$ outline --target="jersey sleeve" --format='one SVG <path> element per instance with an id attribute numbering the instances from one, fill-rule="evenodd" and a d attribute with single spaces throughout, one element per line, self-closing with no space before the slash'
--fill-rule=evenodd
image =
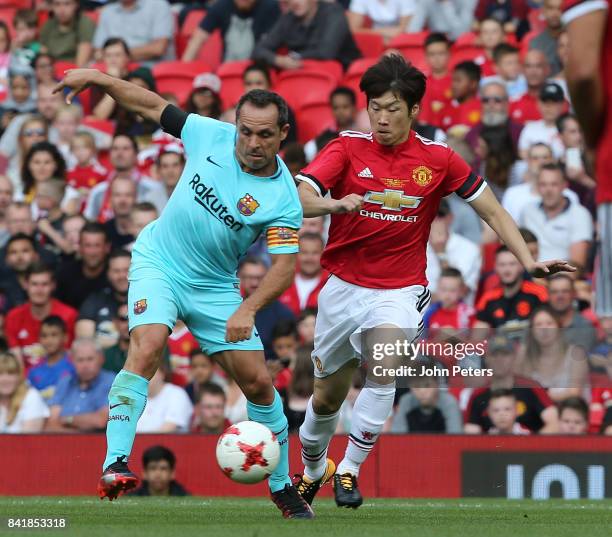
<path id="1" fill-rule="evenodd" d="M 450 151 L 449 161 L 445 185 L 445 191 L 444 196 L 448 195 L 454 192 L 466 201 L 471 202 L 478 198 L 486 188 L 487 184 L 484 178 L 474 173 L 466 162 L 454 151 Z"/>
<path id="2" fill-rule="evenodd" d="M 303 214 L 300 203 L 296 197 L 291 204 L 283 210 L 281 215 L 267 226 L 265 230 L 267 246 L 269 254 L 293 254 L 299 252 L 298 241 L 298 231 L 302 224 Z"/>
<path id="3" fill-rule="evenodd" d="M 315 189 L 321 196 L 325 196 L 329 190 L 336 184 L 341 177 L 348 161 L 345 146 L 341 138 L 336 138 L 328 143 L 325 147 L 310 164 L 295 176 L 298 181 L 307 183 Z"/>
<path id="4" fill-rule="evenodd" d="M 563 11 L 562 20 L 565 25 L 576 19 L 589 13 L 601 10 L 610 10 L 610 0 L 564 0 L 563 5 Z"/>

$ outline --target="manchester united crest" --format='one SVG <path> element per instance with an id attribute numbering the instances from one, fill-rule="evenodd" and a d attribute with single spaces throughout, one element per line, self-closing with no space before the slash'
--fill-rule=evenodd
<path id="1" fill-rule="evenodd" d="M 134 303 L 134 314 L 138 315 L 143 313 L 146 311 L 147 307 L 147 300 L 145 299 L 140 299 Z"/>
<path id="2" fill-rule="evenodd" d="M 412 174 L 412 178 L 415 183 L 419 186 L 424 187 L 431 183 L 432 179 L 433 179 L 433 175 L 432 171 L 428 168 L 424 166 L 419 166 L 413 170 Z"/>
<path id="3" fill-rule="evenodd" d="M 241 214 L 247 216 L 251 216 L 256 210 L 260 205 L 254 197 L 247 193 L 241 198 L 238 200 L 237 207 Z"/>

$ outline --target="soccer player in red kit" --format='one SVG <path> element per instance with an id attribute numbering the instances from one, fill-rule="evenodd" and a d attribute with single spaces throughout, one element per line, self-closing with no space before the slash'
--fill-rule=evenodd
<path id="1" fill-rule="evenodd" d="M 315 160 L 298 174 L 300 197 L 306 217 L 332 214 L 328 243 L 322 257 L 322 266 L 332 274 L 319 295 L 313 356 L 315 368 L 314 394 L 308 403 L 305 420 L 300 430 L 305 471 L 296 481 L 296 487 L 306 501 L 311 502 L 322 484 L 333 478 L 337 506 L 358 507 L 363 501 L 356 482 L 360 467 L 373 447 L 392 409 L 395 391 L 394 378 L 368 373 L 365 386 L 355 402 L 347 449 L 336 473 L 334 462 L 326 457 L 328 445 L 337 425 L 340 407 L 346 396 L 359 361 L 362 331 L 389 327 L 410 341 L 418 336 L 423 326 L 421 315 L 430 298 L 425 275 L 427 239 L 441 198 L 455 192 L 469 203 L 532 274 L 539 277 L 564 270 L 576 270 L 562 261 L 535 262 L 510 215 L 502 208 L 484 179 L 472 172 L 467 163 L 447 146 L 421 137 L 410 129 L 425 91 L 426 77 L 397 54 L 383 58 L 364 74 L 359 86 L 366 95 L 372 132 L 368 134 L 346 131 L 328 144 Z"/>
<path id="2" fill-rule="evenodd" d="M 596 171 L 597 187 L 596 192 L 598 227 L 600 247 L 596 269 L 595 290 L 595 310 L 599 317 L 612 317 L 612 25 L 611 0 L 565 0 L 563 20 L 566 25 L 570 42 L 566 72 L 568 86 L 576 113 L 588 145 L 596 151 Z"/>

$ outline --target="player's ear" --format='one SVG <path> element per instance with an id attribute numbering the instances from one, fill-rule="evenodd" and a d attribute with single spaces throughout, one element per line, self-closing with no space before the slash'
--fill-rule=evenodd
<path id="1" fill-rule="evenodd" d="M 280 131 L 280 135 L 281 141 L 283 141 L 287 138 L 290 128 L 290 127 L 289 123 L 288 123 L 281 127 Z"/>
<path id="2" fill-rule="evenodd" d="M 420 105 L 418 104 L 414 104 L 416 105 L 413 105 L 410 111 L 410 119 L 413 120 L 417 118 L 415 117 L 418 117 L 420 110 Z"/>

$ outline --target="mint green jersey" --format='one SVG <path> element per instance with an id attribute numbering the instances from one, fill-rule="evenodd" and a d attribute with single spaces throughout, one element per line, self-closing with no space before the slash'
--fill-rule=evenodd
<path id="1" fill-rule="evenodd" d="M 190 113 L 182 129 L 181 136 L 187 155 L 186 166 L 172 196 L 160 217 L 142 230 L 133 249 L 132 271 L 143 265 L 153 265 L 188 285 L 196 287 L 226 287 L 228 283 L 235 282 L 238 261 L 263 232 L 266 236 L 269 252 L 273 254 L 289 254 L 298 252 L 297 232 L 302 222 L 302 210 L 294 180 L 286 165 L 277 156 L 277 171 L 272 177 L 260 177 L 243 172 L 235 155 L 236 128 L 232 125 Z"/>

